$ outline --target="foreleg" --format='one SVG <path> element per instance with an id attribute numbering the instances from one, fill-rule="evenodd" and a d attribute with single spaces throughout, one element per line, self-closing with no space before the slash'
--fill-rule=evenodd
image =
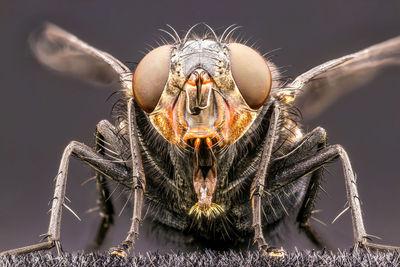
<path id="1" fill-rule="evenodd" d="M 142 217 L 143 196 L 145 188 L 145 178 L 138 137 L 137 130 L 136 115 L 135 110 L 134 103 L 133 99 L 129 99 L 127 108 L 128 116 L 129 141 L 132 163 L 132 181 L 134 193 L 133 210 L 133 214 L 131 220 L 131 226 L 127 236 L 125 240 L 116 248 L 111 248 L 111 254 L 118 255 L 122 257 L 126 257 L 131 249 L 134 245 L 135 239 L 139 233 L 139 228 Z"/>
<path id="2" fill-rule="evenodd" d="M 273 106 L 272 114 L 267 136 L 263 147 L 263 151 L 261 157 L 261 161 L 252 184 L 251 189 L 252 213 L 253 219 L 252 224 L 255 234 L 255 240 L 258 244 L 258 249 L 265 251 L 268 255 L 273 256 L 283 256 L 284 252 L 278 249 L 269 246 L 266 241 L 263 234 L 262 227 L 262 219 L 261 215 L 262 207 L 262 195 L 264 191 L 264 186 L 266 182 L 268 170 L 270 163 L 272 149 L 274 145 L 275 141 L 277 126 L 280 113 L 280 109 L 279 106 Z"/>
<path id="3" fill-rule="evenodd" d="M 0 255 L 11 254 L 22 254 L 45 249 L 49 249 L 56 246 L 59 253 L 61 253 L 60 236 L 60 230 L 62 213 L 62 209 L 65 204 L 64 204 L 68 172 L 69 161 L 72 155 L 82 160 L 92 167 L 97 171 L 102 174 L 131 189 L 132 185 L 128 181 L 127 177 L 131 176 L 124 167 L 119 164 L 114 163 L 94 151 L 89 147 L 81 143 L 74 141 L 72 141 L 65 149 L 61 160 L 59 170 L 56 179 L 56 183 L 52 203 L 50 219 L 47 235 L 47 241 L 33 245 L 1 252 Z"/>
<path id="4" fill-rule="evenodd" d="M 400 250 L 400 247 L 387 246 L 368 242 L 368 236 L 366 232 L 363 220 L 359 195 L 357 189 L 355 176 L 352 169 L 351 163 L 345 150 L 339 145 L 332 145 L 320 150 L 314 155 L 300 161 L 292 165 L 277 173 L 276 177 L 277 181 L 282 181 L 269 190 L 275 190 L 287 185 L 309 173 L 314 172 L 319 169 L 325 164 L 337 158 L 340 158 L 343 167 L 345 182 L 347 199 L 351 213 L 355 246 L 375 249 L 392 250 Z M 312 204 L 311 202 L 303 204 L 302 208 L 304 211 L 298 218 L 299 222 L 308 223 L 308 219 L 310 215 L 306 213 L 310 211 Z"/>

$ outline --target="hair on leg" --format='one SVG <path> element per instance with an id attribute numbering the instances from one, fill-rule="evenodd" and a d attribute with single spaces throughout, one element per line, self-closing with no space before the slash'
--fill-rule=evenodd
<path id="1" fill-rule="evenodd" d="M 277 181 L 285 181 L 278 184 L 280 186 L 273 189 L 275 190 L 289 184 L 302 177 L 321 168 L 326 163 L 338 158 L 340 158 L 343 169 L 345 182 L 347 199 L 351 212 L 355 247 L 361 247 L 373 249 L 388 250 L 400 250 L 400 247 L 388 246 L 369 242 L 368 239 L 369 235 L 367 235 L 364 224 L 361 209 L 361 205 L 356 183 L 355 176 L 352 169 L 351 163 L 345 150 L 339 145 L 332 145 L 321 149 L 313 156 L 304 159 L 285 168 L 277 173 Z M 310 217 L 305 213 L 310 211 L 310 208 L 306 208 L 312 204 L 305 203 L 303 206 L 306 212 L 301 213 L 298 219 L 302 219 L 303 222 Z"/>
<path id="2" fill-rule="evenodd" d="M 109 249 L 111 254 L 120 256 L 125 258 L 129 253 L 131 248 L 134 246 L 135 240 L 139 233 L 139 228 L 142 218 L 143 197 L 145 189 L 145 184 L 146 184 L 141 155 L 137 133 L 136 113 L 134 105 L 134 101 L 132 98 L 128 100 L 127 113 L 128 111 L 128 119 L 129 141 L 132 164 L 132 179 L 134 199 L 133 200 L 133 212 L 131 220 L 131 225 L 126 238 L 118 247 Z"/>
<path id="3" fill-rule="evenodd" d="M 131 188 L 132 184 L 127 182 L 130 175 L 124 167 L 118 164 L 112 162 L 96 152 L 91 148 L 81 143 L 74 141 L 72 141 L 64 150 L 56 179 L 54 194 L 52 199 L 52 203 L 50 219 L 48 230 L 46 235 L 47 241 L 28 246 L 1 252 L 0 255 L 11 254 L 22 254 L 51 248 L 56 246 L 59 253 L 62 253 L 60 238 L 62 209 L 65 205 L 64 203 L 68 172 L 69 161 L 72 155 L 80 159 L 85 162 L 97 171 L 103 175 L 111 178 L 125 186 Z"/>
<path id="4" fill-rule="evenodd" d="M 273 106 L 273 111 L 272 112 L 271 119 L 268 131 L 268 136 L 264 144 L 261 159 L 262 159 L 258 168 L 254 179 L 252 183 L 251 189 L 250 196 L 252 203 L 252 214 L 253 216 L 252 225 L 254 229 L 254 236 L 255 240 L 258 244 L 258 248 L 266 253 L 270 256 L 276 256 L 280 257 L 284 255 L 284 251 L 273 247 L 269 246 L 265 239 L 262 229 L 261 205 L 262 199 L 262 195 L 264 191 L 264 186 L 266 183 L 268 168 L 270 164 L 271 155 L 275 140 L 277 127 L 280 113 L 280 106 Z"/>

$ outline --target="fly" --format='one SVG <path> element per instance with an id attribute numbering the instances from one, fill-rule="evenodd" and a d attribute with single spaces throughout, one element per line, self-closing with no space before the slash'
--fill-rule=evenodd
<path id="1" fill-rule="evenodd" d="M 72 75 L 88 81 L 103 84 L 119 83 L 120 99 L 115 106 L 115 124 L 104 120 L 98 123 L 94 149 L 74 140 L 65 148 L 57 175 L 46 242 L 3 252 L 0 255 L 25 253 L 55 247 L 61 254 L 60 235 L 61 215 L 64 206 L 70 210 L 64 203 L 69 160 L 73 156 L 85 162 L 95 170 L 103 216 L 95 243 L 100 246 L 113 220 L 113 208 L 110 197 L 109 183 L 113 182 L 125 188 L 133 207 L 132 223 L 126 238 L 119 246 L 111 249 L 110 253 L 124 257 L 128 255 L 139 233 L 144 198 L 156 212 L 150 212 L 151 218 L 160 224 L 210 241 L 239 242 L 253 236 L 259 248 L 271 256 L 285 256 L 284 250 L 270 246 L 264 233 L 273 224 L 288 216 L 295 215 L 299 226 L 316 245 L 323 246 L 309 222 L 322 174 L 322 167 L 328 162 L 339 158 L 343 167 L 348 206 L 345 210 L 351 210 L 355 246 L 376 249 L 400 249 L 370 242 L 364 226 L 355 176 L 347 152 L 339 145 L 327 145 L 325 129 L 318 127 L 306 134 L 300 127 L 296 107 L 300 107 L 304 114 L 313 114 L 325 108 L 336 97 L 370 79 L 382 67 L 400 63 L 400 37 L 395 38 L 320 65 L 299 76 L 293 82 L 283 82 L 277 67 L 253 48 L 235 41 L 231 36 L 235 29 L 232 25 L 219 36 L 205 23 L 206 34 L 194 34 L 196 24 L 181 38 L 171 26 L 171 32 L 166 32 L 173 41 L 157 47 L 144 56 L 133 72 L 114 57 L 83 42 L 73 35 L 52 24 L 48 24 L 31 36 L 30 44 L 34 54 L 41 63 L 54 70 Z M 351 79 L 356 75 L 364 79 Z"/>

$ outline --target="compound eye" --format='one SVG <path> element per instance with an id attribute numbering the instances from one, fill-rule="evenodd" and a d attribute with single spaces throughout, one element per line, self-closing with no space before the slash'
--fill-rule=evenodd
<path id="1" fill-rule="evenodd" d="M 236 43 L 229 44 L 232 75 L 241 94 L 248 105 L 253 109 L 258 109 L 264 104 L 268 97 L 270 92 L 272 80 L 271 79 L 271 73 L 266 61 L 260 54 L 253 49 L 245 45 Z"/>
<path id="2" fill-rule="evenodd" d="M 132 84 L 133 93 L 135 100 L 143 110 L 149 113 L 153 111 L 157 104 L 160 98 L 166 84 L 168 78 L 170 62 L 170 57 L 171 45 L 165 45 L 154 49 L 147 54 L 145 56 L 139 63 L 133 75 Z"/>

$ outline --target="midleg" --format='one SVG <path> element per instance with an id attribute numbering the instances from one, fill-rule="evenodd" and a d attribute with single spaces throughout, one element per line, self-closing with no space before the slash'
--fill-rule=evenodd
<path id="1" fill-rule="evenodd" d="M 297 163 L 314 154 L 318 151 L 326 146 L 326 132 L 322 127 L 317 127 L 305 135 L 294 145 L 289 153 L 281 157 L 274 159 L 274 161 L 281 161 L 280 165 L 287 167 Z M 323 243 L 311 226 L 308 220 L 311 216 L 311 214 L 322 176 L 322 168 L 318 168 L 312 172 L 308 187 L 301 207 L 298 214 L 297 219 L 299 223 L 299 228 L 305 232 L 307 236 L 313 243 L 319 247 L 323 247 Z M 281 187 L 279 178 L 277 183 L 272 188 L 268 188 L 269 191 L 273 191 L 275 186 Z"/>
<path id="2" fill-rule="evenodd" d="M 297 221 L 299 222 L 299 228 L 304 231 L 309 239 L 316 245 L 321 248 L 323 247 L 323 243 L 321 239 L 314 230 L 309 222 L 314 205 L 315 200 L 320 184 L 322 176 L 323 168 L 319 168 L 313 172 L 310 178 L 309 184 L 302 204 L 297 217 Z M 300 147 L 296 148 L 296 153 L 300 157 L 314 150 L 318 151 L 326 147 L 327 141 L 327 137 L 326 132 L 322 127 L 317 127 L 303 138 L 303 139 L 300 143 Z"/>
<path id="3" fill-rule="evenodd" d="M 59 170 L 56 179 L 56 183 L 52 203 L 50 219 L 47 235 L 47 241 L 33 245 L 1 252 L 0 255 L 11 254 L 21 254 L 45 249 L 49 249 L 56 246 L 59 253 L 61 253 L 60 238 L 60 231 L 62 211 L 62 207 L 66 205 L 64 203 L 67 180 L 68 168 L 70 157 L 72 155 L 82 160 L 104 176 L 109 177 L 119 183 L 131 189 L 132 184 L 125 181 L 130 181 L 126 178 L 131 176 L 122 165 L 112 162 L 96 152 L 91 148 L 81 143 L 74 141 L 72 141 L 64 150 L 60 164 Z"/>
<path id="4" fill-rule="evenodd" d="M 97 125 L 95 137 L 95 151 L 100 154 L 109 158 L 115 162 L 120 161 L 125 167 L 126 160 L 124 157 L 124 146 L 123 141 L 116 128 L 111 123 L 106 120 L 102 120 Z M 114 209 L 111 198 L 111 194 L 108 186 L 108 182 L 105 176 L 98 172 L 96 172 L 96 187 L 99 193 L 99 206 L 102 219 L 93 245 L 94 248 L 99 248 L 103 242 L 110 227 L 113 223 Z"/>
<path id="5" fill-rule="evenodd" d="M 363 247 L 375 249 L 392 250 L 400 250 L 400 247 L 387 246 L 368 242 L 368 236 L 366 233 L 361 210 L 361 205 L 356 183 L 355 176 L 352 169 L 351 163 L 345 150 L 339 145 L 332 145 L 319 150 L 315 155 L 302 160 L 288 167 L 277 173 L 277 181 L 282 181 L 282 183 L 278 184 L 274 189 L 285 186 L 309 173 L 314 172 L 322 167 L 326 163 L 340 157 L 344 173 L 347 199 L 351 212 L 355 247 Z M 310 216 L 306 214 L 311 208 L 307 208 L 307 206 L 312 206 L 312 202 L 311 204 L 304 203 L 302 207 L 306 210 L 298 217 L 307 223 Z"/>

